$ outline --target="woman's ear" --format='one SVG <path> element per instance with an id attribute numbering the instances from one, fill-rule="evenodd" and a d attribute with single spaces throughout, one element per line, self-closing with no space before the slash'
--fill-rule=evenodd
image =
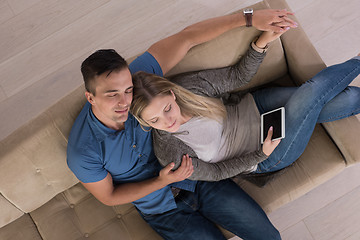
<path id="1" fill-rule="evenodd" d="M 176 97 L 173 91 L 171 89 L 170 92 L 171 92 L 173 97 L 174 97 L 174 100 L 176 100 Z"/>

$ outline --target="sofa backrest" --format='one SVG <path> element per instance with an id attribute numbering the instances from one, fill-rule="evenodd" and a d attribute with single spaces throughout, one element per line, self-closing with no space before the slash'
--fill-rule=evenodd
<path id="1" fill-rule="evenodd" d="M 5 139 L 0 142 L 0 209 L 1 213 L 0 220 L 0 227 L 15 220 L 23 214 L 33 211 L 60 193 L 79 182 L 66 165 L 66 152 L 67 140 L 72 124 L 85 102 L 84 87 L 81 86 L 55 104 L 39 116 L 13 133 Z M 251 42 L 260 32 L 252 28 L 242 27 L 228 32 L 209 42 L 193 48 L 178 65 L 174 67 L 168 75 L 173 75 L 177 73 L 203 69 L 227 66 L 233 63 L 245 53 Z M 262 85 L 283 76 L 287 73 L 287 67 L 282 46 L 280 40 L 276 40 L 270 47 L 267 56 L 253 80 L 246 88 Z M 255 8 L 267 8 L 263 2 L 256 5 Z"/>
<path id="2" fill-rule="evenodd" d="M 39 116 L 17 130 L 9 136 L 0 142 L 0 190 L 3 200 L 0 200 L 0 209 L 2 213 L 0 219 L 0 226 L 4 225 L 22 215 L 22 212 L 30 212 L 44 204 L 57 194 L 72 186 L 78 182 L 66 165 L 66 153 L 67 139 L 71 126 L 84 103 L 83 91 L 81 87 L 64 98 L 43 113 Z"/>

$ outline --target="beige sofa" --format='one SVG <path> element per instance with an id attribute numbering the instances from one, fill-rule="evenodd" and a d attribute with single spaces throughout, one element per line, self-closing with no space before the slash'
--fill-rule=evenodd
<path id="1" fill-rule="evenodd" d="M 103 205 L 81 186 L 66 166 L 66 145 L 71 126 L 85 101 L 83 86 L 68 95 L 35 119 L 20 128 L 0 143 L 0 239 L 5 240 L 14 239 L 18 240 L 39 239 L 55 240 L 90 239 L 134 239 L 138 240 L 161 239 L 140 217 L 132 204 L 110 207 Z M 334 176 L 350 165 L 360 161 L 360 150 L 356 145 L 356 137 L 360 135 L 360 123 L 355 116 L 346 119 L 317 126 L 306 150 L 296 163 L 264 187 L 260 188 L 242 179 L 235 179 L 268 213 L 301 196 Z M 272 44 L 261 68 L 247 88 L 272 83 L 283 85 L 301 84 L 326 66 L 323 62 L 300 27 L 289 32 Z M 248 47 L 251 40 L 260 33 L 256 29 L 243 27 L 224 34 L 212 41 L 192 49 L 180 63 L 171 71 L 169 75 L 192 70 L 220 67 L 233 63 Z M 281 0 L 270 0 L 255 4 L 254 9 L 269 8 L 290 8 Z M 228 237 L 233 236 L 227 232 Z"/>

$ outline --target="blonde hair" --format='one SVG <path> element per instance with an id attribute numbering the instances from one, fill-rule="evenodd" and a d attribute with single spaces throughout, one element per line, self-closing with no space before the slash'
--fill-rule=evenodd
<path id="1" fill-rule="evenodd" d="M 130 110 L 134 117 L 139 121 L 141 125 L 149 127 L 145 120 L 142 119 L 141 114 L 144 109 L 149 105 L 153 98 L 157 96 L 161 96 L 172 95 L 171 90 L 176 97 L 176 102 L 180 109 L 182 115 L 194 117 L 205 117 L 220 121 L 226 117 L 226 110 L 224 105 L 220 99 L 213 98 L 197 95 L 186 89 L 162 77 L 144 72 L 139 71 L 132 76 L 134 88 L 133 91 L 133 99 Z"/>

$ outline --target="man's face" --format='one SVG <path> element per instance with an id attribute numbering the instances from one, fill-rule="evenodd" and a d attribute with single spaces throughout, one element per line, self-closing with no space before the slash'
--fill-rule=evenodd
<path id="1" fill-rule="evenodd" d="M 124 122 L 127 120 L 131 102 L 132 102 L 133 92 L 133 87 L 131 75 L 129 70 L 126 68 L 116 72 L 112 72 L 108 77 L 106 72 L 95 79 L 94 83 L 95 89 L 95 96 L 87 91 L 86 96 L 88 100 L 92 105 L 92 109 L 95 116 L 106 126 L 113 129 L 117 130 L 121 130 L 124 126 Z"/>

